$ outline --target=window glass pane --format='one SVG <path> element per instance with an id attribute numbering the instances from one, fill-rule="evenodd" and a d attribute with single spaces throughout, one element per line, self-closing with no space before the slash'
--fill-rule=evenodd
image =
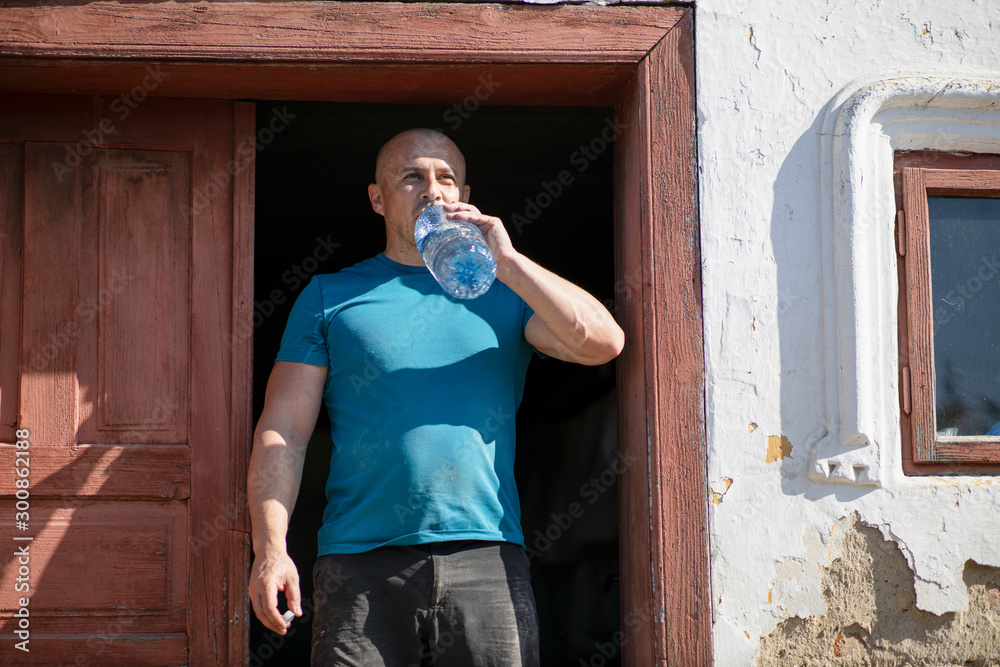
<path id="1" fill-rule="evenodd" d="M 930 257 L 934 328 L 934 360 L 936 379 L 936 414 L 938 435 L 1000 435 L 1000 199 L 939 197 L 929 197 Z"/>

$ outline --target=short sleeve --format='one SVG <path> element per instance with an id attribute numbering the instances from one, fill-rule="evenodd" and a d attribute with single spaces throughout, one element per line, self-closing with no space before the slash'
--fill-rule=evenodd
<path id="1" fill-rule="evenodd" d="M 318 280 L 314 277 L 303 290 L 294 303 L 287 322 L 276 361 L 289 361 L 325 367 L 329 367 L 329 354 L 326 337 L 325 311 L 323 303 L 322 290 Z"/>
<path id="2" fill-rule="evenodd" d="M 521 322 L 522 335 L 525 339 L 525 343 L 531 351 L 534 354 L 543 359 L 548 358 L 547 356 L 538 350 L 528 342 L 524 334 L 528 321 L 530 320 L 534 313 L 533 309 L 528 304 L 522 300 L 522 324 Z"/>
<path id="3" fill-rule="evenodd" d="M 522 325 L 521 323 L 522 335 L 529 320 L 534 313 L 533 309 L 525 302 L 522 301 L 523 306 L 522 311 Z"/>

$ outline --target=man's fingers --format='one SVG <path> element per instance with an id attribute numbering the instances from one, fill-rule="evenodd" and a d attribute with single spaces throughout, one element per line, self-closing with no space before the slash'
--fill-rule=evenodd
<path id="1" fill-rule="evenodd" d="M 267 604 L 264 595 L 259 594 L 251 597 L 252 606 L 257 617 L 262 623 L 267 628 L 274 631 L 279 631 L 279 628 L 275 627 L 271 612 L 267 608 Z"/>
<path id="2" fill-rule="evenodd" d="M 257 594 L 251 594 L 251 602 L 255 615 L 259 618 L 261 615 L 261 609 Z"/>
<path id="3" fill-rule="evenodd" d="M 288 607 L 297 615 L 301 615 L 301 596 L 297 569 L 291 559 L 286 557 L 254 563 L 254 575 L 251 580 L 251 602 L 258 619 L 270 630 L 282 635 L 286 634 L 288 626 L 278 608 L 278 591 L 284 591 Z"/>
<path id="4" fill-rule="evenodd" d="M 263 601 L 265 608 L 268 613 L 272 612 L 276 613 L 277 609 L 277 603 L 278 599 L 277 594 L 279 587 L 277 583 L 273 579 L 269 579 L 265 585 L 263 595 Z"/>
<path id="5" fill-rule="evenodd" d="M 275 581 L 274 579 L 270 579 L 265 586 L 264 594 L 265 618 L 261 619 L 269 628 L 284 635 L 285 626 L 281 615 L 278 610 L 278 592 L 283 586 L 283 582 Z"/>
<path id="6" fill-rule="evenodd" d="M 254 610 L 259 620 L 269 629 L 283 635 L 286 627 L 278 610 L 278 592 L 284 584 L 272 575 L 265 579 L 252 599 Z"/>
<path id="7" fill-rule="evenodd" d="M 301 594 L 297 579 L 289 577 L 289 580 L 285 588 L 285 595 L 288 608 L 294 612 L 298 616 L 302 616 L 301 603 Z"/>

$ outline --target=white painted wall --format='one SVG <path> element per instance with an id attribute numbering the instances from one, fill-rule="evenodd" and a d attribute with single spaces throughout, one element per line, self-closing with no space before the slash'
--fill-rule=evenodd
<path id="1" fill-rule="evenodd" d="M 904 478 L 901 471 L 897 389 L 896 300 L 891 163 L 892 147 L 968 148 L 1000 153 L 1000 87 L 1000 37 L 1000 0 L 898 1 L 699 0 L 696 6 L 697 91 L 707 399 L 709 481 L 718 503 L 710 505 L 715 662 L 723 667 L 755 664 L 760 639 L 786 618 L 824 613 L 819 572 L 832 561 L 830 532 L 837 519 L 854 512 L 897 542 L 916 573 L 917 606 L 936 614 L 964 609 L 968 601 L 961 575 L 966 560 L 1000 567 L 1000 483 L 990 478 Z M 769 436 L 787 436 L 792 457 L 766 463 Z M 842 464 L 831 476 L 829 463 Z M 866 471 L 857 479 L 854 465 Z"/>

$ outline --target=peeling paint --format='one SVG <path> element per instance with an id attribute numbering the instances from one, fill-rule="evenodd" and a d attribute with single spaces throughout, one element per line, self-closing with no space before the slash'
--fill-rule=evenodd
<path id="1" fill-rule="evenodd" d="M 838 522 L 834 532 L 841 535 L 838 546 L 840 553 L 822 573 L 822 596 L 827 608 L 827 613 L 804 618 L 796 616 L 784 620 L 767 636 L 761 639 L 758 667 L 784 667 L 831 664 L 834 657 L 853 665 L 909 665 L 913 667 L 940 667 L 946 665 L 996 665 L 1000 652 L 1000 568 L 984 567 L 968 560 L 964 568 L 964 581 L 969 590 L 969 610 L 938 615 L 916 608 L 915 577 L 897 543 L 886 539 L 878 528 L 865 523 L 852 514 Z"/>
<path id="2" fill-rule="evenodd" d="M 716 491 L 710 487 L 709 490 L 709 499 L 712 504 L 717 505 L 721 504 L 724 497 L 733 483 L 733 478 L 724 478 L 722 482 L 725 488 L 720 491 Z"/>
<path id="3" fill-rule="evenodd" d="M 827 561 L 827 548 L 820 534 L 815 531 L 806 529 L 801 536 L 802 555 L 783 559 L 773 564 L 773 577 L 768 589 L 768 602 L 775 606 L 768 611 L 777 618 L 825 613 L 826 608 L 815 592 L 821 586 L 821 573 L 816 563 Z"/>
<path id="4" fill-rule="evenodd" d="M 792 446 L 789 440 L 784 436 L 775 436 L 773 435 L 768 437 L 768 445 L 765 459 L 765 463 L 770 463 L 791 456 Z"/>

